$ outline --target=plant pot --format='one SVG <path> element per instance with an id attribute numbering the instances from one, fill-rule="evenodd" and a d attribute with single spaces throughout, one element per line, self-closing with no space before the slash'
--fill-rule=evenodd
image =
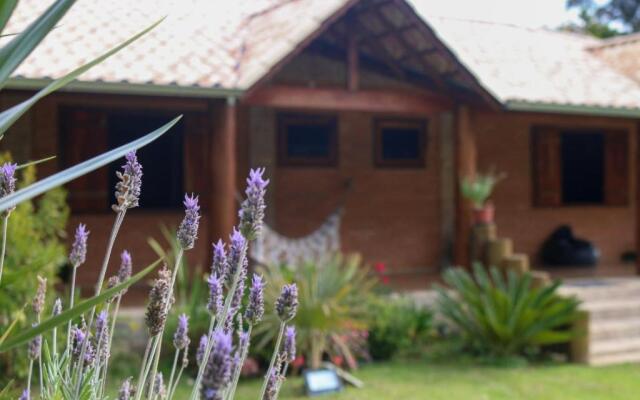
<path id="1" fill-rule="evenodd" d="M 492 203 L 488 202 L 482 207 L 473 207 L 473 220 L 474 224 L 489 224 L 494 222 L 495 213 L 495 209 Z"/>

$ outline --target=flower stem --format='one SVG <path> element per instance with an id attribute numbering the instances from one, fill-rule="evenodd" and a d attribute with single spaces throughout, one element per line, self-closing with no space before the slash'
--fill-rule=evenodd
<path id="1" fill-rule="evenodd" d="M 233 377 L 232 384 L 227 394 L 226 399 L 230 400 L 234 400 L 235 393 L 239 380 L 241 373 L 242 368 L 247 357 L 250 344 L 251 343 L 247 342 L 246 346 L 242 349 L 241 358 Z M 250 341 L 251 334 L 253 325 L 249 325 L 247 333 Z"/>
<path id="2" fill-rule="evenodd" d="M 2 227 L 3 232 L 2 243 L 0 253 L 0 282 L 2 278 L 5 257 L 6 247 L 7 235 L 7 231 L 9 215 L 10 214 L 6 213 L 5 214 L 3 218 L 3 229 Z"/>
<path id="3" fill-rule="evenodd" d="M 259 399 L 263 399 L 265 394 L 269 378 L 270 377 L 275 364 L 276 360 L 278 356 L 281 343 L 285 327 L 285 322 L 281 322 L 278 336 L 276 342 L 275 346 L 268 370 L 264 380 Z"/>
<path id="4" fill-rule="evenodd" d="M 199 367 L 197 376 L 193 386 L 191 394 L 189 398 L 190 400 L 194 400 L 196 399 L 199 388 L 208 360 L 213 344 L 213 334 L 215 326 L 216 316 L 212 315 L 207 333 L 208 340 L 206 345 L 204 354 Z"/>
<path id="5" fill-rule="evenodd" d="M 116 321 L 118 314 L 122 297 L 122 294 L 117 296 L 114 312 L 111 321 L 111 326 L 109 331 L 108 346 L 109 351 L 112 345 L 112 341 L 116 323 Z M 105 361 L 104 369 L 105 375 L 104 373 L 104 378 L 101 385 L 101 394 L 104 394 L 104 390 L 106 385 L 107 374 L 106 373 L 108 369 L 109 357 Z"/>
<path id="6" fill-rule="evenodd" d="M 182 364 L 177 375 L 175 382 L 170 390 L 169 394 L 167 398 L 169 400 L 170 400 L 173 398 L 176 388 L 178 385 L 182 374 L 185 368 Z"/>
<path id="7" fill-rule="evenodd" d="M 141 366 L 140 374 L 138 378 L 138 382 L 136 386 L 136 394 L 135 398 L 136 400 L 140 399 L 143 390 L 144 384 L 144 380 L 146 380 L 146 373 L 145 373 L 151 349 L 155 344 L 156 337 L 152 337 L 148 339 L 143 358 Z"/>
<path id="8" fill-rule="evenodd" d="M 168 384 L 168 388 L 167 393 L 171 393 L 172 386 L 175 373 L 177 366 L 180 350 L 176 348 L 174 359 L 169 379 Z"/>
<path id="9" fill-rule="evenodd" d="M 31 385 L 33 370 L 33 360 L 30 360 L 29 365 L 28 377 L 27 384 L 27 391 L 29 394 L 30 396 L 31 392 Z"/>

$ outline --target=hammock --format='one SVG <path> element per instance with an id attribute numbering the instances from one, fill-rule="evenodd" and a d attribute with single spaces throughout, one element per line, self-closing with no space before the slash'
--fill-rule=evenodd
<path id="1" fill-rule="evenodd" d="M 285 265 L 292 267 L 308 262 L 320 262 L 331 256 L 340 250 L 340 228 L 343 209 L 340 207 L 327 217 L 320 227 L 308 235 L 297 238 L 291 238 L 283 236 L 267 225 L 263 225 L 260 237 L 255 240 L 250 247 L 250 256 L 257 263 L 268 266 L 279 265 Z"/>

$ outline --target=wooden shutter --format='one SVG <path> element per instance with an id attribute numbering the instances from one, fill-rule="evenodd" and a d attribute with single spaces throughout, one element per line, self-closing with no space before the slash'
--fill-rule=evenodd
<path id="1" fill-rule="evenodd" d="M 185 120 L 184 139 L 184 181 L 185 191 L 189 193 L 197 193 L 200 197 L 201 208 L 206 209 L 209 203 L 210 180 L 209 139 L 211 133 L 208 129 L 209 125 L 209 119 L 207 114 L 191 114 L 186 116 Z"/>
<path id="2" fill-rule="evenodd" d="M 62 111 L 61 118 L 61 142 L 63 146 L 62 151 L 65 167 L 70 167 L 108 150 L 108 142 L 107 119 L 106 113 L 98 110 L 71 109 Z M 108 210 L 109 186 L 108 167 L 102 167 L 95 171 L 71 181 L 67 186 L 71 208 L 73 212 L 104 212 Z"/>
<path id="3" fill-rule="evenodd" d="M 560 131 L 552 127 L 534 127 L 532 131 L 532 151 L 533 185 L 534 205 L 538 206 L 547 207 L 560 206 L 562 202 L 562 170 L 560 140 Z"/>
<path id="4" fill-rule="evenodd" d="M 605 159 L 604 163 L 605 199 L 605 204 L 615 206 L 627 205 L 629 198 L 629 136 L 627 131 L 616 130 L 618 131 L 607 131 L 605 134 Z"/>

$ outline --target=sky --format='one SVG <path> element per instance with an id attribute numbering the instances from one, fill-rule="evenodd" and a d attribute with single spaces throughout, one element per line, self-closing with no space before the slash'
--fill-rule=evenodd
<path id="1" fill-rule="evenodd" d="M 511 23 L 524 26 L 537 27 L 547 27 L 554 28 L 568 21 L 577 21 L 577 11 L 566 11 L 565 0 L 410 0 L 414 3 L 420 3 L 426 5 L 433 10 L 432 15 L 437 16 L 445 16 L 466 19 Z"/>

